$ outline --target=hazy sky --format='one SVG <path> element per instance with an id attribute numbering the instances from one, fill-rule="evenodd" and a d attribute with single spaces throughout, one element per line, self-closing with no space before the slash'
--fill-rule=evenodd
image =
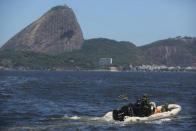
<path id="1" fill-rule="evenodd" d="M 76 15 L 83 32 L 84 38 L 87 39 L 100 37 L 113 39 L 121 41 L 129 41 L 133 43 L 138 46 L 146 44 L 154 41 L 171 37 L 175 37 L 180 35 L 184 36 L 196 36 L 196 0 L 0 0 L 0 47 L 9 39 L 25 27 L 40 17 L 46 12 L 54 6 L 67 4 L 71 8 L 73 9 Z"/>

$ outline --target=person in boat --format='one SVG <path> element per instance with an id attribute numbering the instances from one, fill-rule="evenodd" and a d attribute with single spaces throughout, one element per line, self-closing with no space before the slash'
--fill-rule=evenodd
<path id="1" fill-rule="evenodd" d="M 165 112 L 170 111 L 168 107 L 168 105 L 170 104 L 166 103 L 162 106 L 161 111 L 161 112 Z"/>
<path id="2" fill-rule="evenodd" d="M 139 98 L 135 104 L 134 104 L 133 108 L 134 112 L 134 116 L 145 117 L 146 116 L 150 116 L 152 113 L 151 106 L 149 102 L 149 99 L 147 95 L 144 95 L 140 100 Z"/>
<path id="3" fill-rule="evenodd" d="M 113 110 L 113 118 L 116 120 L 123 121 L 125 116 L 132 116 L 143 117 L 152 115 L 154 112 L 156 107 L 155 106 L 156 104 L 155 103 L 149 103 L 149 100 L 147 95 L 144 95 L 142 98 L 137 100 L 135 104 L 130 103 L 127 105 L 121 107 L 120 110 Z M 153 104 L 154 104 L 154 108 L 153 105 Z"/>
<path id="4" fill-rule="evenodd" d="M 166 103 L 160 108 L 162 109 L 157 109 L 155 105 L 155 109 L 153 114 L 157 114 L 158 113 L 170 111 L 170 108 L 169 110 L 168 105 L 170 104 Z M 152 101 L 152 103 L 153 103 L 153 102 Z"/>

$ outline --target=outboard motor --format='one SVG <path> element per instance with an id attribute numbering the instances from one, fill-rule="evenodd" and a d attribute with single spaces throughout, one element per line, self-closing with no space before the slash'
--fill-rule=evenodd
<path id="1" fill-rule="evenodd" d="M 125 116 L 124 112 L 123 112 L 119 110 L 113 110 L 113 119 L 116 120 L 123 121 L 124 120 L 124 116 Z"/>
<path id="2" fill-rule="evenodd" d="M 116 120 L 123 121 L 125 116 L 134 116 L 133 111 L 133 106 L 134 105 L 130 104 L 122 107 L 121 108 L 120 110 L 113 110 L 113 119 Z"/>

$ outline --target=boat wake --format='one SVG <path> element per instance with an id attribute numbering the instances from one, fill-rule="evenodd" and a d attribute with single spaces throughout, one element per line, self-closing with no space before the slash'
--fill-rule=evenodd
<path id="1" fill-rule="evenodd" d="M 92 124 L 96 124 L 101 123 L 99 124 L 105 123 L 119 125 L 121 127 L 128 126 L 126 125 L 138 123 L 155 124 L 161 124 L 165 122 L 169 122 L 173 119 L 176 119 L 174 118 L 166 118 L 150 121 L 139 122 L 129 123 L 131 122 L 117 121 L 113 120 L 112 116 L 112 112 L 108 112 L 102 117 L 86 117 L 74 116 L 70 116 L 64 115 L 63 117 L 59 118 L 50 118 L 51 121 L 66 120 L 71 120 L 84 123 Z M 40 127 L 35 127 L 21 126 L 8 129 L 8 131 L 17 130 L 38 130 L 47 129 L 51 129 L 59 127 L 65 127 L 74 126 L 74 123 L 65 123 L 61 124 L 54 124 L 46 126 Z M 178 119 L 185 118 L 183 117 L 179 117 Z"/>
<path id="2" fill-rule="evenodd" d="M 106 113 L 103 117 L 84 117 L 74 116 L 70 117 L 66 115 L 61 118 L 63 119 L 67 119 L 74 120 L 82 122 L 101 122 L 99 123 L 104 122 L 113 123 L 120 124 L 124 124 L 122 123 L 126 124 L 130 124 L 130 122 L 119 121 L 115 121 L 112 116 L 112 112 L 110 112 Z M 145 123 L 156 124 L 160 124 L 164 122 L 168 122 L 172 120 L 172 118 L 161 118 L 163 119 L 159 119 L 150 121 L 136 122 L 132 122 L 135 123 Z"/>
<path id="3" fill-rule="evenodd" d="M 111 113 L 112 112 L 108 112 L 107 114 L 102 117 L 86 117 L 72 116 L 71 117 L 66 115 L 63 116 L 62 119 L 66 119 L 75 120 L 86 122 L 96 122 L 94 121 L 99 122 L 115 122 L 115 119 L 114 121 Z"/>
<path id="4" fill-rule="evenodd" d="M 152 121 L 147 121 L 143 123 L 146 123 L 149 124 L 147 123 L 152 124 L 162 124 L 164 122 L 168 122 L 172 120 L 171 118 L 165 118 L 161 119 Z"/>

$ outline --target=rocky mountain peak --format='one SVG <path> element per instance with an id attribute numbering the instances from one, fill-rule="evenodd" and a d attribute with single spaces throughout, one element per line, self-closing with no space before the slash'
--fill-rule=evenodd
<path id="1" fill-rule="evenodd" d="M 80 27 L 78 23 L 75 15 L 72 9 L 65 5 L 63 6 L 58 6 L 54 7 L 46 13 L 40 18 L 28 26 L 18 33 L 7 42 L 1 49 L 4 50 L 20 50 L 27 51 L 42 52 L 52 54 L 57 54 L 65 52 L 71 52 L 71 51 L 80 49 L 82 45 L 83 41 L 83 35 Z"/>

